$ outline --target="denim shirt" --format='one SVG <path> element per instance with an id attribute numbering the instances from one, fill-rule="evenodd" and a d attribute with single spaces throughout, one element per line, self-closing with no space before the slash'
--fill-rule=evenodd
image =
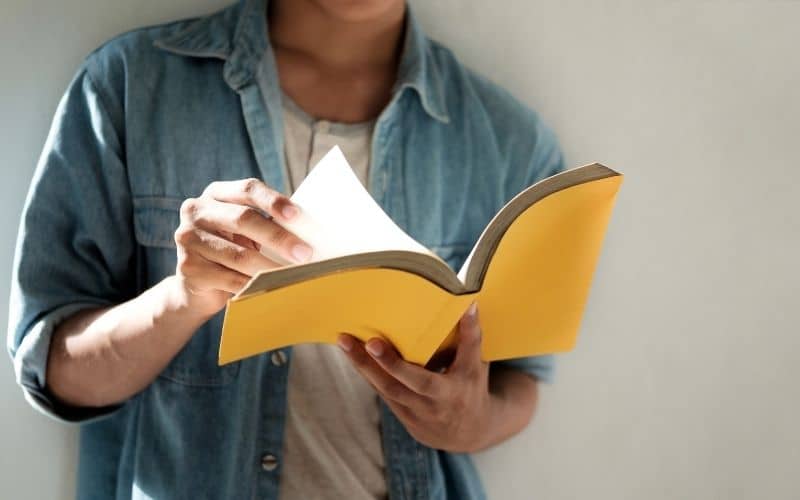
<path id="1" fill-rule="evenodd" d="M 268 36 L 265 0 L 245 0 L 213 15 L 128 32 L 106 43 L 84 61 L 60 103 L 33 180 L 21 221 L 13 274 L 8 345 L 18 381 L 31 404 L 57 419 L 80 424 L 78 498 L 277 498 L 291 349 L 260 355 L 221 367 L 216 363 L 223 314 L 209 319 L 148 387 L 120 405 L 104 408 L 79 408 L 63 405 L 48 392 L 46 371 L 50 340 L 56 324 L 80 310 L 114 305 L 129 300 L 176 271 L 176 250 L 173 238 L 183 198 L 198 196 L 211 181 L 258 177 L 278 190 L 286 192 L 280 89 Z M 397 78 L 390 101 L 378 118 L 373 135 L 369 191 L 398 225 L 457 269 L 492 216 L 512 196 L 529 185 L 564 168 L 556 139 L 535 114 L 500 88 L 462 66 L 446 48 L 426 38 L 409 11 Z M 381 404 L 381 431 L 390 499 L 477 499 L 486 497 L 469 456 L 431 449 L 415 441 L 389 409 Z M 551 377 L 552 359 L 546 355 L 502 362 L 545 381 Z"/>

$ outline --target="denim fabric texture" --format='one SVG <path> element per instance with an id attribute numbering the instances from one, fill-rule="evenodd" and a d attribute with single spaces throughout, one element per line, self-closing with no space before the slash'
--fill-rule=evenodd
<path id="1" fill-rule="evenodd" d="M 283 152 L 281 93 L 268 37 L 265 0 L 245 0 L 210 16 L 135 30 L 110 41 L 86 57 L 59 104 L 27 198 L 19 233 L 14 267 L 7 347 L 26 398 L 38 409 L 57 419 L 80 424 L 78 499 L 147 498 L 275 499 L 278 493 L 290 349 L 284 349 L 288 362 L 276 366 L 267 353 L 221 367 L 216 362 L 223 313 L 205 323 L 150 386 L 121 405 L 105 408 L 74 408 L 60 404 L 47 390 L 46 370 L 51 334 L 59 322 L 80 310 L 113 305 L 130 299 L 175 272 L 176 252 L 173 234 L 179 223 L 179 206 L 184 198 L 198 196 L 211 181 L 258 177 L 281 192 L 288 185 Z M 457 270 L 490 218 L 510 198 L 530 184 L 564 169 L 556 138 L 535 113 L 499 87 L 461 65 L 450 51 L 426 37 L 409 11 L 397 82 L 373 132 L 369 192 L 400 226 Z M 384 404 L 381 426 L 390 499 L 480 499 L 486 497 L 470 457 L 428 448 L 414 440 Z M 548 382 L 552 376 L 553 358 L 540 356 L 502 362 Z M 275 456 L 276 468 L 262 467 L 262 457 Z"/>

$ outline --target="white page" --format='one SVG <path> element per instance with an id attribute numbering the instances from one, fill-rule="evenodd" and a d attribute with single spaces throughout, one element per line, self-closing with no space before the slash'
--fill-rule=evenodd
<path id="1" fill-rule="evenodd" d="M 465 260 L 457 274 L 457 278 L 463 283 L 465 283 L 467 275 L 471 261 L 477 247 L 474 246 Z"/>
<path id="2" fill-rule="evenodd" d="M 429 250 L 412 238 L 396 225 L 374 200 L 362 184 L 346 160 L 339 147 L 335 145 L 315 166 L 290 198 L 300 209 L 300 214 L 292 222 L 280 224 L 311 245 L 313 249 L 312 261 L 366 252 L 386 250 L 405 250 L 431 254 Z"/>

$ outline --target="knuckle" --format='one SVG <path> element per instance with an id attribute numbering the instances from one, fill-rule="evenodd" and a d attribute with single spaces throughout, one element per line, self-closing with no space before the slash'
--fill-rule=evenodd
<path id="1" fill-rule="evenodd" d="M 234 290 L 238 290 L 244 287 L 247 282 L 246 278 L 239 276 L 234 275 L 229 278 L 229 282 L 230 288 Z"/>
<path id="2" fill-rule="evenodd" d="M 435 385 L 433 377 L 429 375 L 421 379 L 420 386 L 420 391 L 424 394 L 432 394 L 435 389 Z"/>
<path id="3" fill-rule="evenodd" d="M 178 257 L 177 262 L 176 269 L 179 275 L 187 275 L 191 274 L 194 266 L 193 260 L 189 255 L 185 253 L 181 253 Z"/>
<path id="4" fill-rule="evenodd" d="M 174 234 L 174 240 L 177 246 L 185 247 L 191 244 L 194 240 L 195 234 L 191 226 L 186 225 L 182 224 L 176 230 Z"/>
<path id="5" fill-rule="evenodd" d="M 240 228 L 246 226 L 252 222 L 255 218 L 259 216 L 257 211 L 251 207 L 242 207 L 236 215 L 233 222 L 234 222 L 235 227 Z"/>
<path id="6" fill-rule="evenodd" d="M 245 264 L 249 261 L 250 257 L 248 250 L 244 248 L 231 247 L 230 252 L 230 260 L 236 264 Z"/>
<path id="7" fill-rule="evenodd" d="M 271 196 L 268 206 L 270 213 L 275 213 L 280 211 L 283 206 L 290 203 L 288 198 L 278 193 L 276 193 Z"/>
<path id="8" fill-rule="evenodd" d="M 285 229 L 279 226 L 276 226 L 269 236 L 269 241 L 273 247 L 280 247 L 287 244 L 290 237 L 291 233 Z"/>
<path id="9" fill-rule="evenodd" d="M 257 192 L 262 187 L 263 183 L 259 180 L 255 178 L 247 178 L 242 181 L 241 189 L 243 194 L 250 196 Z"/>
<path id="10" fill-rule="evenodd" d="M 482 363 L 476 363 L 468 370 L 467 375 L 471 382 L 477 382 L 481 380 L 486 372 L 485 371 Z"/>
<path id="11" fill-rule="evenodd" d="M 472 360 L 464 359 L 462 361 L 461 368 L 458 372 L 459 378 L 464 381 L 468 382 L 472 382 L 476 375 L 476 369 L 475 364 Z"/>
<path id="12" fill-rule="evenodd" d="M 473 348 L 479 349 L 482 344 L 482 333 L 480 327 L 476 324 L 474 327 L 473 335 L 470 343 Z"/>
<path id="13" fill-rule="evenodd" d="M 180 209 L 180 214 L 182 219 L 190 220 L 194 220 L 200 207 L 200 203 L 198 199 L 194 198 L 186 198 L 182 203 Z"/>

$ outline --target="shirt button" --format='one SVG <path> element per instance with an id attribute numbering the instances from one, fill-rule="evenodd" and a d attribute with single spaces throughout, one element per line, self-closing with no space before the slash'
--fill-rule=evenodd
<path id="1" fill-rule="evenodd" d="M 267 454 L 262 457 L 261 461 L 261 465 L 263 470 L 268 472 L 272 471 L 276 469 L 278 465 L 278 458 L 271 454 Z"/>
<path id="2" fill-rule="evenodd" d="M 277 366 L 281 366 L 285 364 L 287 360 L 287 355 L 283 350 L 273 351 L 270 358 L 273 365 Z"/>

